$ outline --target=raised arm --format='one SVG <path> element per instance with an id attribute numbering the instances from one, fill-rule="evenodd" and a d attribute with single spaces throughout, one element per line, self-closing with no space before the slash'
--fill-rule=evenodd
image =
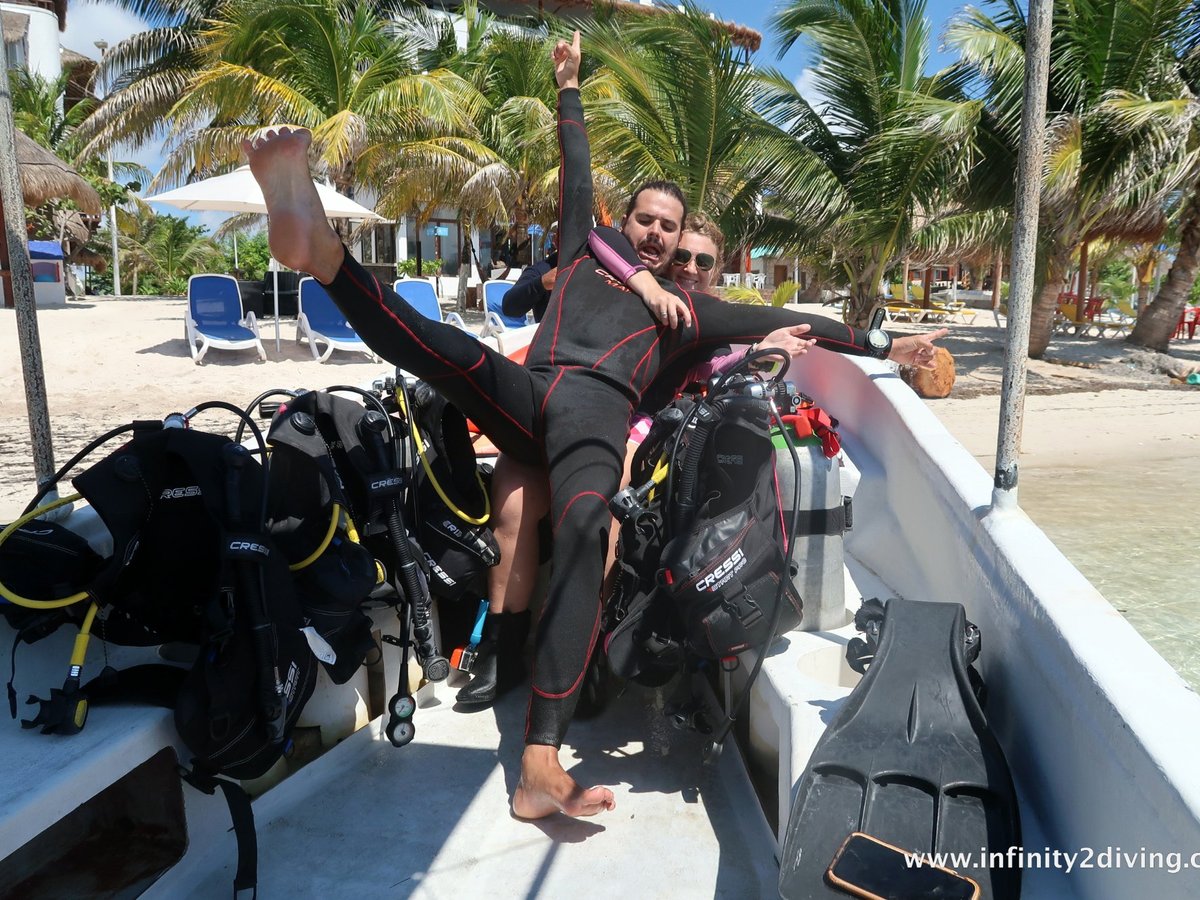
<path id="1" fill-rule="evenodd" d="M 685 334 L 701 345 L 713 345 L 755 342 L 779 329 L 809 324 L 810 330 L 804 334 L 804 339 L 813 339 L 823 348 L 851 355 L 883 357 L 902 364 L 930 367 L 935 353 L 934 341 L 948 333 L 948 329 L 942 328 L 929 333 L 889 338 L 891 347 L 884 351 L 873 350 L 868 343 L 868 332 L 825 317 L 778 308 L 730 303 L 724 303 L 711 295 L 685 293 L 692 306 L 696 326 L 694 334 Z"/>
<path id="2" fill-rule="evenodd" d="M 580 59 L 580 34 L 575 31 L 572 44 L 559 40 L 552 53 L 556 78 L 560 89 L 558 99 L 558 136 L 560 151 L 559 189 L 559 264 L 564 267 L 587 252 L 587 236 L 592 226 L 593 190 L 590 151 L 583 116 L 583 109 L 578 88 L 578 75 Z"/>

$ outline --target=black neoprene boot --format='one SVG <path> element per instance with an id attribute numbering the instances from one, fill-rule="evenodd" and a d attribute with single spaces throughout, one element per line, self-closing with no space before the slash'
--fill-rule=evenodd
<path id="1" fill-rule="evenodd" d="M 456 698 L 459 703 L 470 705 L 491 703 L 499 696 L 521 683 L 527 675 L 522 651 L 530 633 L 531 613 L 527 610 L 519 613 L 488 613 L 485 620 L 483 637 L 478 648 L 478 655 L 472 667 L 472 678 L 469 684 L 460 690 Z"/>

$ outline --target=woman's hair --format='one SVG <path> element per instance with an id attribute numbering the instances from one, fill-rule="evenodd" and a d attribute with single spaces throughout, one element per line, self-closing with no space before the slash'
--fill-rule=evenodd
<path id="1" fill-rule="evenodd" d="M 688 215 L 685 221 L 684 231 L 698 233 L 710 239 L 716 245 L 718 253 L 718 268 L 723 262 L 725 251 L 725 238 L 720 228 L 704 212 L 695 212 Z"/>

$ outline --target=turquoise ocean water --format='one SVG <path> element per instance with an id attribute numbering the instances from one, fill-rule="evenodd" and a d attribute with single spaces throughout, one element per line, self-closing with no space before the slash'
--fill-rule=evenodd
<path id="1" fill-rule="evenodd" d="M 1067 557 L 1194 688 L 1200 691 L 1200 454 L 1197 458 L 1147 462 L 1144 471 L 1131 471 L 1123 465 L 1107 469 L 1038 470 L 1022 472 L 1018 502 Z"/>

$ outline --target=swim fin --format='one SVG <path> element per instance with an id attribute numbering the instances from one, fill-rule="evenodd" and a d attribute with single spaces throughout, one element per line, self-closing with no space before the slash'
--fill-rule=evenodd
<path id="1" fill-rule="evenodd" d="M 826 881 L 825 874 L 839 848 L 852 832 L 862 832 L 906 850 L 921 852 L 959 852 L 970 855 L 971 865 L 946 865 L 980 883 L 982 898 L 1017 898 L 1020 891 L 1020 868 L 988 868 L 980 857 L 981 847 L 997 853 L 1020 843 L 1019 813 L 1012 779 L 1002 749 L 989 729 L 970 682 L 965 654 L 967 622 L 961 604 L 889 600 L 873 661 L 815 747 L 795 795 L 781 855 L 780 894 L 786 899 L 846 897 Z"/>

